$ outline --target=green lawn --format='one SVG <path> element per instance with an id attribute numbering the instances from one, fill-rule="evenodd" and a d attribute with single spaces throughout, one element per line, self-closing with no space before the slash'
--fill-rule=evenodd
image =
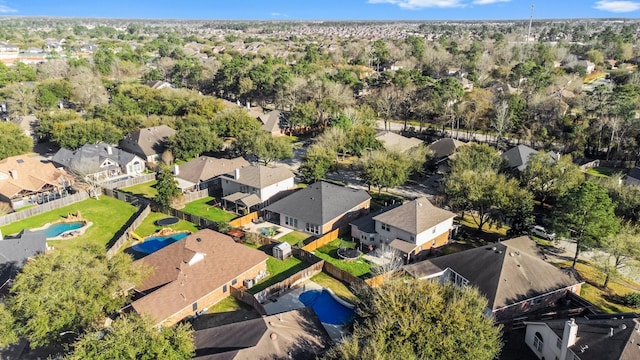
<path id="1" fill-rule="evenodd" d="M 359 277 L 365 275 L 370 274 L 371 266 L 368 262 L 361 258 L 353 261 L 345 261 L 340 259 L 337 254 L 337 250 L 341 247 L 355 247 L 355 242 L 337 239 L 316 250 L 314 253 L 317 257 L 321 258 L 341 269 L 348 272 L 353 275 Z"/>
<path id="2" fill-rule="evenodd" d="M 94 223 L 82 236 L 67 240 L 48 241 L 48 244 L 60 249 L 71 247 L 75 247 L 83 243 L 89 242 L 105 246 L 136 211 L 135 207 L 125 202 L 109 197 L 102 195 L 99 200 L 92 198 L 64 207 L 20 221 L 4 226 L 0 228 L 3 234 L 13 234 L 25 229 L 40 227 L 49 222 L 61 219 L 68 214 L 80 211 L 83 218 Z"/>
<path id="3" fill-rule="evenodd" d="M 270 286 L 286 279 L 292 275 L 308 267 L 308 264 L 294 257 L 290 257 L 283 261 L 270 256 L 267 260 L 267 271 L 270 275 L 249 290 L 250 293 L 255 294 Z"/>
<path id="4" fill-rule="evenodd" d="M 141 195 L 145 197 L 150 199 L 154 199 L 157 195 L 157 191 L 156 187 L 157 181 L 153 179 L 152 181 L 135 185 L 130 187 L 122 188 L 121 190 L 132 194 Z"/>
<path id="5" fill-rule="evenodd" d="M 285 242 L 286 242 L 292 245 L 295 245 L 305 240 L 311 236 L 308 234 L 296 231 L 293 231 L 279 238 L 278 241 Z"/>
<path id="6" fill-rule="evenodd" d="M 332 290 L 336 295 L 345 300 L 351 303 L 357 302 L 356 296 L 351 292 L 346 284 L 342 282 L 323 272 L 321 272 L 311 278 L 310 280 L 324 287 Z"/>
<path id="7" fill-rule="evenodd" d="M 586 173 L 593 176 L 598 177 L 608 177 L 612 175 L 616 172 L 616 169 L 612 168 L 604 167 L 594 167 L 586 170 Z M 622 172 L 620 171 L 618 170 L 618 172 Z"/>
<path id="8" fill-rule="evenodd" d="M 218 313 L 228 312 L 235 311 L 239 310 L 243 308 L 243 304 L 237 301 L 233 296 L 229 296 L 212 306 L 208 309 L 207 314 Z"/>
<path id="9" fill-rule="evenodd" d="M 160 219 L 164 218 L 169 215 L 162 213 L 151 212 L 145 219 L 140 226 L 139 226 L 133 231 L 138 235 L 144 237 L 152 234 L 162 229 L 164 226 L 158 226 L 155 222 Z M 175 230 L 185 230 L 195 232 L 198 230 L 196 226 L 189 222 L 184 220 L 180 220 L 177 224 L 172 225 L 168 227 Z"/>
<path id="10" fill-rule="evenodd" d="M 212 197 L 205 197 L 205 198 L 194 201 L 186 204 L 182 211 L 191 214 L 205 218 L 217 222 L 227 222 L 237 217 L 237 215 L 226 211 L 213 205 L 216 200 Z"/>

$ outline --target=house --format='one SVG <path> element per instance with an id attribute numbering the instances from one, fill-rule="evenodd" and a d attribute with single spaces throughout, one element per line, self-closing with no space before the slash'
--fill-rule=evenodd
<path id="1" fill-rule="evenodd" d="M 153 89 L 159 89 L 157 90 L 168 88 L 168 89 L 172 89 L 173 88 L 172 84 L 169 83 L 165 81 L 157 80 L 155 81 L 151 81 L 147 82 L 147 86 L 148 86 Z"/>
<path id="2" fill-rule="evenodd" d="M 609 314 L 559 320 L 525 322 L 526 326 L 525 342 L 537 357 L 539 359 L 578 360 L 631 360 L 640 358 L 640 321 L 637 314 L 625 313 L 627 314 Z"/>
<path id="3" fill-rule="evenodd" d="M 327 182 L 320 181 L 310 185 L 264 208 L 267 219 L 282 226 L 316 235 L 322 235 L 335 229 L 339 229 L 369 210 L 371 197 L 366 191 L 332 184 Z"/>
<path id="4" fill-rule="evenodd" d="M 467 145 L 467 143 L 451 138 L 443 138 L 438 140 L 437 140 L 428 145 L 428 149 L 431 150 L 432 154 L 430 162 L 434 167 L 439 167 L 441 171 L 445 172 L 448 165 L 447 162 L 453 158 L 455 153 L 459 147 Z"/>
<path id="5" fill-rule="evenodd" d="M 273 110 L 265 114 L 258 116 L 258 120 L 262 123 L 261 129 L 267 132 L 274 136 L 280 136 L 284 135 L 284 129 L 287 123 L 287 119 L 285 113 L 279 110 Z"/>
<path id="6" fill-rule="evenodd" d="M 387 150 L 392 150 L 401 152 L 405 152 L 413 148 L 418 146 L 424 142 L 420 139 L 414 138 L 408 138 L 398 134 L 389 131 L 385 131 L 376 135 L 376 139 L 382 143 L 383 147 Z"/>
<path id="7" fill-rule="evenodd" d="M 101 182 L 123 175 L 134 176 L 141 174 L 145 169 L 144 160 L 136 155 L 114 147 L 104 143 L 86 144 L 76 150 L 70 150 L 62 147 L 53 157 L 52 161 L 64 167 L 69 171 L 80 175 L 86 178 L 94 181 Z"/>
<path id="8" fill-rule="evenodd" d="M 135 311 L 151 318 L 155 324 L 170 326 L 187 317 L 199 314 L 219 301 L 230 296 L 230 286 L 241 286 L 245 280 L 252 279 L 255 283 L 266 275 L 266 261 L 268 257 L 265 253 L 237 243 L 229 236 L 207 229 L 203 229 L 134 262 L 135 266 L 149 267 L 152 272 L 135 290 L 140 297 L 133 301 L 132 306 Z"/>
<path id="9" fill-rule="evenodd" d="M 250 163 L 241 157 L 230 159 L 218 158 L 205 156 L 201 156 L 197 158 L 176 167 L 174 165 L 174 176 L 178 182 L 178 186 L 184 191 L 191 190 L 198 190 L 209 189 L 213 191 L 221 191 L 222 187 L 220 178 L 222 175 L 250 165 Z"/>
<path id="10" fill-rule="evenodd" d="M 0 232 L 0 293 L 3 293 L 9 281 L 13 279 L 17 273 L 28 260 L 34 257 L 38 254 L 43 254 L 47 251 L 46 235 L 41 232 L 34 232 L 27 230 L 23 230 L 20 234 L 15 237 L 9 238 L 3 238 Z"/>
<path id="11" fill-rule="evenodd" d="M 533 240 L 525 236 L 439 257 L 405 266 L 405 272 L 419 279 L 438 279 L 442 282 L 447 281 L 463 286 L 475 286 L 488 300 L 487 315 L 493 315 L 497 322 L 508 322 L 527 313 L 554 306 L 565 299 L 568 292 L 579 294 L 583 282 L 571 269 L 562 270 L 544 261 Z"/>
<path id="12" fill-rule="evenodd" d="M 627 185 L 640 185 L 640 167 L 637 166 L 631 169 L 630 169 L 628 173 L 624 176 L 626 186 Z"/>
<path id="13" fill-rule="evenodd" d="M 68 195 L 70 188 L 73 184 L 74 180 L 72 176 L 62 169 L 58 169 L 51 163 L 42 161 L 34 154 L 26 154 L 7 158 L 0 161 L 0 202 L 8 203 L 13 209 L 16 209 L 34 204 L 46 202 Z"/>
<path id="14" fill-rule="evenodd" d="M 196 330 L 193 334 L 195 349 L 195 359 L 202 360 L 225 359 L 315 359 L 321 357 L 333 344 L 327 332 L 312 309 L 308 307 L 277 314 L 205 329 Z"/>
<path id="15" fill-rule="evenodd" d="M 526 169 L 529 159 L 532 155 L 537 153 L 538 151 L 526 145 L 521 144 L 511 148 L 503 153 L 502 156 L 506 161 L 509 168 L 522 172 Z M 557 161 L 559 154 L 552 152 L 548 152 L 549 156 L 551 157 L 552 161 Z"/>
<path id="16" fill-rule="evenodd" d="M 222 175 L 221 180 L 223 199 L 226 208 L 233 209 L 238 213 L 253 211 L 252 209 L 261 207 L 266 203 L 279 197 L 281 192 L 293 189 L 295 188 L 293 173 L 287 167 L 270 167 L 259 165 L 237 168 L 229 173 Z"/>
<path id="17" fill-rule="evenodd" d="M 376 247 L 385 244 L 396 250 L 408 259 L 421 251 L 439 247 L 448 244 L 455 214 L 451 212 L 432 205 L 428 199 L 421 197 L 390 209 L 372 217 L 370 223 L 351 222 L 351 235 L 365 245 Z"/>
<path id="18" fill-rule="evenodd" d="M 120 141 L 119 146 L 122 150 L 135 154 L 147 162 L 152 163 L 160 162 L 162 154 L 166 149 L 166 142 L 171 136 L 175 135 L 176 131 L 166 125 L 161 125 L 142 129 L 126 135 L 123 140 Z"/>

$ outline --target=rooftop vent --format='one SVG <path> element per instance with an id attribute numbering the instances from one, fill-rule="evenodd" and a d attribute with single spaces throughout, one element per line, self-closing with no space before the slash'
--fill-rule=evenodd
<path id="1" fill-rule="evenodd" d="M 201 242 L 203 240 L 199 237 L 197 238 L 196 239 L 197 242 Z"/>

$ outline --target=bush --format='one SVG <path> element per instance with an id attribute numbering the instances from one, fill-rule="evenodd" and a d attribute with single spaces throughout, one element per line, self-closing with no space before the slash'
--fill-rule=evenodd
<path id="1" fill-rule="evenodd" d="M 640 308 L 640 293 L 635 292 L 631 292 L 623 296 L 623 304 L 627 306 L 636 308 Z"/>

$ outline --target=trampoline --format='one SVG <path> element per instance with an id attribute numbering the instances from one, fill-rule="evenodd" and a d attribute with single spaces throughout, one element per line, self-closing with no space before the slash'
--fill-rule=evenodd
<path id="1" fill-rule="evenodd" d="M 156 221 L 156 224 L 160 226 L 166 226 L 173 225 L 179 222 L 179 219 L 176 217 L 165 217 L 167 218 L 160 219 Z"/>

